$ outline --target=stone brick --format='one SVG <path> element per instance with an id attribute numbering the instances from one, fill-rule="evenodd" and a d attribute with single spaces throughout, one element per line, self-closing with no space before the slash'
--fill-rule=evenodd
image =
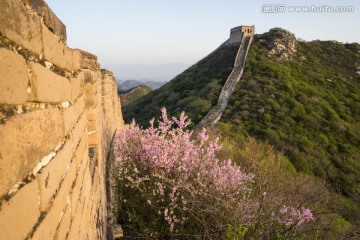
<path id="1" fill-rule="evenodd" d="M 97 119 L 99 114 L 97 110 L 96 109 L 92 109 L 87 111 L 87 115 L 88 121 L 93 121 Z"/>
<path id="2" fill-rule="evenodd" d="M 93 229 L 87 232 L 87 236 L 88 234 L 87 239 L 105 239 L 103 238 L 98 238 L 96 234 L 97 230 L 98 229 Z"/>
<path id="3" fill-rule="evenodd" d="M 100 75 L 98 71 L 83 70 L 84 76 L 84 82 L 88 84 L 93 84 L 90 86 L 97 87 L 100 85 L 101 85 L 101 73 Z M 95 83 L 97 84 L 94 84 Z"/>
<path id="4" fill-rule="evenodd" d="M 82 92 L 83 86 L 83 73 L 79 73 L 77 77 L 75 78 L 71 78 L 70 83 L 71 81 L 71 100 L 73 101 L 77 99 Z"/>
<path id="5" fill-rule="evenodd" d="M 84 134 L 81 139 L 81 140 L 76 149 L 75 154 L 77 165 L 79 167 L 82 162 L 82 160 L 84 155 L 84 151 L 88 149 L 88 138 L 87 134 Z"/>
<path id="6" fill-rule="evenodd" d="M 73 181 L 75 180 L 75 175 L 76 165 L 71 164 L 66 174 L 65 178 L 61 185 L 61 187 L 58 193 L 53 202 L 49 211 L 35 233 L 33 239 L 43 240 L 44 239 L 53 239 L 55 235 L 57 227 L 59 226 L 60 222 L 65 210 L 69 207 L 67 204 L 69 199 L 69 195 Z"/>
<path id="7" fill-rule="evenodd" d="M 80 50 L 76 49 L 75 49 L 71 52 L 73 52 L 73 66 L 74 70 L 77 70 L 82 68 L 82 54 Z"/>
<path id="8" fill-rule="evenodd" d="M 84 82 L 87 83 L 93 83 L 95 80 L 96 82 L 96 80 L 92 71 L 83 71 L 84 77 Z"/>
<path id="9" fill-rule="evenodd" d="M 57 239 L 62 240 L 64 240 L 68 232 L 69 232 L 71 220 L 71 210 L 70 206 L 68 206 L 65 213 L 64 214 L 61 220 L 61 222 L 58 229 L 57 234 Z"/>
<path id="10" fill-rule="evenodd" d="M 93 224 L 92 223 L 91 219 L 92 220 L 94 216 L 89 217 L 90 213 L 90 209 L 89 204 L 91 201 L 90 197 L 88 196 L 89 192 L 89 189 L 85 189 L 82 193 L 87 193 L 86 195 L 82 195 L 82 202 L 83 210 L 80 223 L 79 232 L 79 238 L 82 239 L 86 239 L 86 237 L 85 236 L 88 231 L 88 227 Z M 87 185 L 82 185 L 85 186 Z"/>
<path id="11" fill-rule="evenodd" d="M 47 4 L 44 4 L 42 8 L 43 10 L 42 16 L 44 21 L 44 22 L 48 28 L 58 36 L 65 42 L 66 42 L 66 27 L 62 22 L 48 6 Z M 30 2 L 44 2 L 44 0 L 30 0 Z"/>
<path id="12" fill-rule="evenodd" d="M 68 237 L 66 238 L 69 240 L 78 239 L 79 232 L 81 220 L 83 212 L 83 206 L 80 204 L 78 204 L 75 210 L 75 214 L 72 220 L 72 221 Z"/>
<path id="13" fill-rule="evenodd" d="M 81 53 L 81 68 L 89 69 L 94 70 L 98 70 L 99 68 L 99 64 L 97 62 L 97 56 L 88 52 L 78 49 L 75 50 L 78 51 Z"/>
<path id="14" fill-rule="evenodd" d="M 63 110 L 64 125 L 65 131 L 65 135 L 66 135 L 72 130 L 74 126 L 76 121 L 75 118 L 75 108 L 74 104 L 64 109 Z"/>
<path id="15" fill-rule="evenodd" d="M 88 137 L 89 140 L 88 141 L 89 146 L 92 145 L 97 145 L 99 143 L 98 138 L 98 136 L 96 132 L 95 133 L 89 134 Z"/>
<path id="16" fill-rule="evenodd" d="M 92 216 L 96 216 L 101 204 L 101 194 L 102 194 L 100 190 L 100 186 L 99 186 L 98 182 L 94 182 L 97 184 L 95 186 L 94 183 L 91 191 L 91 195 L 92 197 L 91 201 L 93 205 L 91 208 L 91 211 L 90 215 Z M 104 192 L 103 194 L 105 194 Z M 98 215 L 97 217 L 99 217 Z"/>
<path id="17" fill-rule="evenodd" d="M 43 24 L 42 25 L 42 33 L 44 45 L 44 58 L 48 61 L 52 62 L 53 63 L 59 67 L 71 72 L 73 71 L 73 57 L 72 50 L 68 48 L 67 47 L 60 39 L 59 37 L 54 34 Z"/>
<path id="18" fill-rule="evenodd" d="M 58 206 L 52 206 L 53 208 L 47 214 L 36 230 L 31 240 L 33 240 L 54 239 L 55 233 L 56 233 L 56 229 L 58 225 L 61 218 L 61 212 L 55 211 L 55 208 L 58 208 Z"/>
<path id="19" fill-rule="evenodd" d="M 95 71 L 94 72 L 94 73 L 97 79 L 100 80 L 102 76 L 101 71 L 97 70 Z M 100 83 L 100 81 L 99 81 L 99 85 Z"/>
<path id="20" fill-rule="evenodd" d="M 32 7 L 32 8 L 39 16 L 43 17 L 44 21 L 44 22 L 48 28 L 58 36 L 65 42 L 66 42 L 66 27 L 61 21 L 53 12 L 48 6 L 45 2 L 44 0 L 23 0 L 25 3 Z"/>
<path id="21" fill-rule="evenodd" d="M 77 144 L 85 132 L 87 130 L 85 130 L 87 122 L 86 119 L 86 115 L 87 114 L 83 113 L 78 122 L 76 124 L 73 130 L 73 135 L 75 146 L 77 146 Z"/>
<path id="22" fill-rule="evenodd" d="M 87 128 L 88 132 L 96 132 L 97 130 L 97 122 L 95 121 L 88 121 L 87 124 Z"/>
<path id="23" fill-rule="evenodd" d="M 22 104 L 26 102 L 27 96 L 28 81 L 29 79 L 28 68 L 26 63 L 22 56 L 4 48 L 0 48 L 0 102 L 7 104 Z"/>
<path id="24" fill-rule="evenodd" d="M 41 26 L 40 17 L 35 13 L 26 8 L 22 1 L 15 0 L 0 0 L 0 34 L 14 41 L 20 45 L 33 52 L 37 54 L 42 54 L 42 41 Z"/>
<path id="25" fill-rule="evenodd" d="M 109 75 L 112 76 L 113 74 L 113 72 L 109 70 L 105 69 L 101 69 L 100 72 L 101 70 L 101 74 L 105 75 Z"/>
<path id="26" fill-rule="evenodd" d="M 84 208 L 84 210 L 82 218 L 80 222 L 80 226 L 79 237 L 77 238 L 82 239 L 89 239 L 87 234 L 91 231 L 96 231 L 96 229 L 93 229 L 92 226 L 94 225 L 93 222 L 93 218 L 90 218 L 88 212 L 89 214 L 89 210 L 86 208 Z M 90 200 L 87 200 L 87 204 L 89 201 Z"/>
<path id="27" fill-rule="evenodd" d="M 85 169 L 83 183 L 83 189 L 81 194 L 83 199 L 90 197 L 87 195 L 90 193 L 92 185 L 91 175 L 90 173 L 90 169 L 89 167 L 90 161 L 87 161 L 85 165 L 85 161 L 84 164 L 83 163 Z"/>
<path id="28" fill-rule="evenodd" d="M 97 95 L 98 89 L 97 90 L 97 86 L 96 84 L 86 83 L 84 86 L 85 93 L 88 95 Z"/>
<path id="29" fill-rule="evenodd" d="M 83 176 L 83 172 L 81 173 L 79 172 L 77 177 L 75 185 L 73 191 L 71 195 L 71 202 L 73 210 L 71 213 L 71 217 L 74 217 L 75 213 L 75 209 L 77 206 L 78 201 L 80 194 L 80 193 L 82 186 Z"/>
<path id="30" fill-rule="evenodd" d="M 77 169 L 76 162 L 74 158 L 67 172 L 63 183 L 62 184 L 62 188 L 64 188 L 64 193 L 68 196 L 72 187 L 72 186 L 76 179 Z"/>
<path id="31" fill-rule="evenodd" d="M 102 96 L 107 97 L 104 99 L 108 100 L 111 99 L 107 96 L 109 96 L 110 92 L 109 90 L 104 90 L 106 91 L 102 91 Z"/>
<path id="32" fill-rule="evenodd" d="M 39 184 L 40 192 L 40 207 L 42 211 L 45 211 L 49 201 L 55 192 L 59 189 L 60 183 L 63 178 L 72 158 L 73 154 L 73 142 L 70 138 L 64 145 L 62 149 L 58 151 L 57 155 L 54 158 L 37 176 L 37 180 Z"/>
<path id="33" fill-rule="evenodd" d="M 39 216 L 39 207 L 38 203 L 39 199 L 38 193 L 38 189 L 36 181 L 32 181 L 34 182 L 29 183 L 22 188 L 11 198 L 9 202 L 3 204 L 1 208 L 0 217 L 0 224 L 1 228 L 0 235 L 0 239 L 23 240 L 31 230 L 36 223 Z"/>
<path id="34" fill-rule="evenodd" d="M 80 97 L 79 97 L 74 105 L 75 111 L 75 121 L 77 122 L 80 116 L 84 113 L 85 109 L 85 94 L 84 94 Z"/>
<path id="35" fill-rule="evenodd" d="M 112 82 L 111 79 L 105 78 L 106 79 L 103 78 L 101 82 L 101 85 L 104 86 L 110 86 Z"/>
<path id="36" fill-rule="evenodd" d="M 102 92 L 107 91 L 109 91 L 110 93 L 111 86 L 107 84 L 102 84 L 104 85 L 101 85 Z"/>
<path id="37" fill-rule="evenodd" d="M 83 153 L 80 157 L 80 155 L 75 156 L 79 159 L 77 159 L 77 163 L 82 163 L 81 167 L 78 171 L 77 177 L 76 178 L 76 182 L 73 190 L 71 196 L 71 200 L 72 208 L 75 209 L 79 200 L 81 193 L 80 191 L 83 190 L 83 184 L 85 169 L 87 166 L 87 165 L 89 158 L 87 148 L 85 149 L 83 149 Z M 75 211 L 72 211 L 72 217 L 74 217 L 75 213 Z M 80 147 L 79 148 L 79 152 L 81 152 Z"/>
<path id="38" fill-rule="evenodd" d="M 35 166 L 43 157 L 47 156 L 64 137 L 64 125 L 62 119 L 61 113 L 59 109 L 46 109 L 44 110 L 39 110 L 20 115 L 15 116 L 9 119 L 5 124 L 0 126 L 0 137 L 1 141 L 0 148 L 0 195 L 7 193 L 10 188 L 15 185 L 18 180 L 23 178 L 31 172 Z"/>
<path id="39" fill-rule="evenodd" d="M 70 82 L 67 78 L 60 76 L 37 63 L 30 63 L 30 67 L 32 71 L 30 101 L 51 102 L 62 102 L 71 100 L 71 86 Z"/>
<path id="40" fill-rule="evenodd" d="M 98 103 L 98 97 L 95 95 L 86 95 L 86 102 L 85 100 L 86 106 L 87 108 L 92 109 L 96 107 Z"/>

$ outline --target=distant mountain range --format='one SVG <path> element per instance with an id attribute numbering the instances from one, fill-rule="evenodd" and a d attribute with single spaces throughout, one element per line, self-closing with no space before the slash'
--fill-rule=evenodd
<path id="1" fill-rule="evenodd" d="M 147 86 L 154 90 L 159 88 L 166 83 L 165 81 L 161 82 L 150 80 L 146 80 L 146 79 L 142 81 L 136 80 L 127 80 L 123 82 L 120 82 L 119 87 L 120 85 L 121 90 L 126 90 L 131 89 L 138 86 L 143 85 Z"/>

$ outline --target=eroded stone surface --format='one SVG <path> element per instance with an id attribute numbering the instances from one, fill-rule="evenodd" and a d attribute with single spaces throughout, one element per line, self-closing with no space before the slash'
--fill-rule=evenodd
<path id="1" fill-rule="evenodd" d="M 29 77 L 28 71 L 28 67 L 25 61 L 22 56 L 4 48 L 0 48 L 0 103 L 13 104 L 22 104 L 26 102 L 27 96 L 28 81 Z"/>
<path id="2" fill-rule="evenodd" d="M 54 34 L 43 24 L 42 25 L 42 35 L 44 44 L 43 48 L 44 48 L 44 59 L 52 63 L 53 63 L 59 67 L 68 71 L 71 72 L 73 71 L 73 54 L 71 49 L 67 48 L 67 46 L 61 41 L 59 37 Z"/>
<path id="3" fill-rule="evenodd" d="M 40 19 L 37 14 L 26 8 L 22 1 L 15 0 L 0 0 L 0 33 L 4 36 L 33 52 L 37 54 L 42 54 L 42 44 L 41 23 Z"/>
<path id="4" fill-rule="evenodd" d="M 61 113 L 59 109 L 48 109 L 44 110 L 39 110 L 25 114 L 12 117 L 5 124 L 0 126 L 0 137 L 1 141 L 0 148 L 0 154 L 1 158 L 0 163 L 0 195 L 4 194 L 20 180 L 29 174 L 40 160 L 49 154 L 64 137 L 64 128 Z"/>
<path id="5" fill-rule="evenodd" d="M 58 36 L 65 42 L 67 37 L 66 34 L 66 27 L 62 22 L 49 7 L 43 0 L 23 0 L 25 3 L 32 7 L 33 10 L 40 16 L 44 19 L 44 22 L 48 28 Z"/>
<path id="6" fill-rule="evenodd" d="M 37 63 L 30 63 L 30 67 L 32 72 L 31 85 L 31 91 L 29 101 L 52 102 L 62 102 L 71 100 L 71 86 L 70 82 L 67 78 L 60 76 L 41 65 Z"/>
<path id="7" fill-rule="evenodd" d="M 54 194 L 59 188 L 61 180 L 63 179 L 66 171 L 70 163 L 73 153 L 73 141 L 69 139 L 64 145 L 61 150 L 60 150 L 52 161 L 43 169 L 41 171 L 36 177 L 39 185 L 40 193 L 40 206 L 42 211 L 46 210 L 48 204 L 50 200 Z"/>
<path id="8" fill-rule="evenodd" d="M 1 231 L 0 232 L 0 239 L 22 240 L 24 239 L 32 229 L 33 225 L 37 222 L 39 215 L 39 208 L 38 204 L 39 200 L 37 184 L 35 180 L 34 182 L 29 183 L 17 192 L 12 199 L 8 202 L 2 205 L 1 209 L 0 220 Z"/>
<path id="9" fill-rule="evenodd" d="M 116 129 L 123 127 L 120 104 L 115 79 L 109 70 L 101 70 L 96 55 L 80 50 L 71 50 L 65 44 L 66 36 L 65 27 L 56 17 L 43 0 L 0 0 L 0 78 L 0 88 L 6 88 L 10 91 L 0 91 L 0 118 L 0 194 L 1 198 L 0 221 L 1 228 L 0 239 L 42 239 L 78 239 L 106 239 L 106 205 L 104 176 L 106 161 Z"/>

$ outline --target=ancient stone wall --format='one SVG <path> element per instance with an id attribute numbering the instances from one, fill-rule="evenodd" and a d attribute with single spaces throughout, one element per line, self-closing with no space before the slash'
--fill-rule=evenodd
<path id="1" fill-rule="evenodd" d="M 198 130 L 204 127 L 216 124 L 221 118 L 222 114 L 225 110 L 228 104 L 228 101 L 232 94 L 235 88 L 237 82 L 241 79 L 244 69 L 247 54 L 250 48 L 251 43 L 254 36 L 255 26 L 250 27 L 246 26 L 242 26 L 231 29 L 231 36 L 227 43 L 230 44 L 236 41 L 241 42 L 237 55 L 235 59 L 234 66 L 232 71 L 228 77 L 220 93 L 217 104 L 213 106 L 207 114 L 201 121 L 197 126 L 197 130 Z M 239 31 L 241 34 L 241 39 L 237 39 Z M 233 42 L 229 43 L 231 39 Z"/>
<path id="2" fill-rule="evenodd" d="M 66 27 L 42 0 L 0 0 L 0 240 L 45 239 L 106 239 L 106 211 L 105 176 L 106 160 L 109 154 L 114 134 L 123 124 L 120 103 L 115 79 L 111 71 L 101 69 L 95 55 L 76 49 L 71 49 L 66 46 Z"/>

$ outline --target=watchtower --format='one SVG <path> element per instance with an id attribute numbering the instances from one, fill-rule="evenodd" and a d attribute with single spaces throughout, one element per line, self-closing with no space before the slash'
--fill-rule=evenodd
<path id="1" fill-rule="evenodd" d="M 244 35 L 254 35 L 255 31 L 255 29 L 254 25 L 252 26 L 239 26 L 231 29 L 230 32 L 230 37 L 228 41 L 229 44 L 236 43 L 237 43 L 241 42 Z"/>

